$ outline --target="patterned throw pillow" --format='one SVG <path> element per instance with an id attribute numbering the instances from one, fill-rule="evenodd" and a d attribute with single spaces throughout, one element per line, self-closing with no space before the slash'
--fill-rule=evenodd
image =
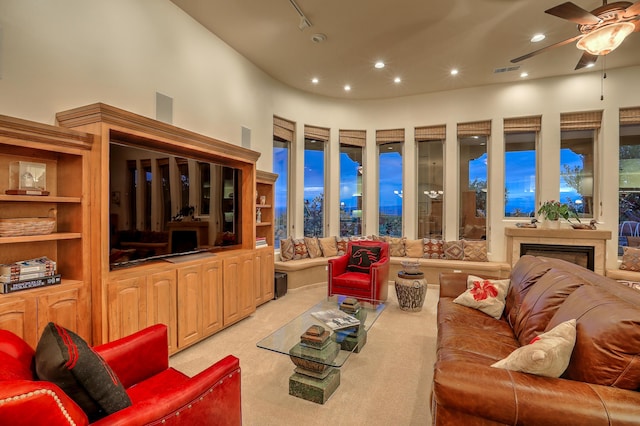
<path id="1" fill-rule="evenodd" d="M 423 239 L 411 240 L 407 239 L 404 243 L 405 249 L 405 253 L 407 257 L 416 258 L 421 258 L 423 255 Z"/>
<path id="2" fill-rule="evenodd" d="M 463 249 L 464 255 L 463 260 L 468 261 L 479 261 L 484 262 L 488 261 L 487 254 L 486 241 L 475 241 L 463 240 Z"/>
<path id="3" fill-rule="evenodd" d="M 627 286 L 635 290 L 636 290 L 640 291 L 640 282 L 635 281 L 621 280 L 617 280 L 619 283 Z"/>
<path id="4" fill-rule="evenodd" d="M 293 259 L 296 260 L 307 258 L 309 258 L 309 255 L 307 247 L 305 243 L 305 239 L 303 238 L 299 238 L 301 239 L 293 239 L 294 247 L 294 255 Z"/>
<path id="5" fill-rule="evenodd" d="M 319 242 L 317 237 L 305 237 L 304 240 L 310 258 L 313 258 L 322 257 L 322 251 L 320 247 Z"/>
<path id="6" fill-rule="evenodd" d="M 640 271 L 640 248 L 636 248 L 624 246 L 623 253 L 622 262 L 620 266 L 620 270 Z"/>
<path id="7" fill-rule="evenodd" d="M 380 253 L 381 247 L 360 246 L 353 244 L 351 249 L 352 251 L 346 269 L 351 272 L 369 273 L 370 267 L 372 264 L 377 262 L 380 258 Z"/>
<path id="8" fill-rule="evenodd" d="M 452 260 L 464 260 L 464 255 L 463 240 L 459 240 L 455 241 L 444 241 L 444 251 L 445 259 Z"/>
<path id="9" fill-rule="evenodd" d="M 401 257 L 406 255 L 406 251 L 405 244 L 406 241 L 404 237 L 396 237 L 384 236 L 383 241 L 389 242 L 389 256 L 397 257 Z"/>
<path id="10" fill-rule="evenodd" d="M 444 248 L 444 241 L 440 239 L 423 238 L 423 258 L 438 259 L 445 259 Z"/>
<path id="11" fill-rule="evenodd" d="M 336 242 L 337 246 L 337 254 L 338 256 L 342 256 L 346 254 L 349 240 L 349 237 L 335 237 Z"/>
<path id="12" fill-rule="evenodd" d="M 456 298 L 453 302 L 458 304 L 479 310 L 491 316 L 496 319 L 500 318 L 504 309 L 506 295 L 509 285 L 510 279 L 500 280 L 491 280 L 469 275 L 467 279 L 467 290 Z"/>
<path id="13" fill-rule="evenodd" d="M 35 368 L 39 379 L 55 383 L 72 399 L 82 408 L 92 422 L 130 406 L 131 402 L 123 386 L 116 375 L 101 357 L 91 349 L 82 338 L 69 330 L 50 322 L 44 329 L 37 346 L 35 356 Z"/>
<path id="14" fill-rule="evenodd" d="M 280 255 L 281 261 L 286 261 L 293 260 L 295 253 L 295 249 L 293 241 L 291 238 L 287 238 L 280 241 L 281 248 L 280 249 Z"/>
<path id="15" fill-rule="evenodd" d="M 373 236 L 351 236 L 350 239 L 350 241 L 373 241 Z"/>
<path id="16" fill-rule="evenodd" d="M 330 257 L 337 256 L 338 254 L 336 239 L 335 237 L 326 237 L 324 238 L 318 238 L 319 244 L 322 250 L 322 255 L 325 257 Z"/>
<path id="17" fill-rule="evenodd" d="M 567 368 L 576 342 L 576 319 L 571 319 L 558 325 L 549 331 L 538 336 L 533 339 L 530 344 L 522 346 L 514 351 L 507 357 L 493 364 L 492 367 L 528 373 L 548 377 L 552 377 L 556 378 L 560 377 Z"/>

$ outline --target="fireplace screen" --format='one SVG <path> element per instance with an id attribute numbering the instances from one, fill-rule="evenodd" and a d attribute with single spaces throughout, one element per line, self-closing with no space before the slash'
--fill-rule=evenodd
<path id="1" fill-rule="evenodd" d="M 594 247 L 588 246 L 557 245 L 553 244 L 539 244 L 521 243 L 520 248 L 520 256 L 526 255 L 539 256 L 558 258 L 578 265 L 594 271 Z"/>

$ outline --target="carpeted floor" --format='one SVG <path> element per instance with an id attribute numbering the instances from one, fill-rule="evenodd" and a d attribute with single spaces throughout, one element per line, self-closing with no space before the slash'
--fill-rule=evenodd
<path id="1" fill-rule="evenodd" d="M 326 296 L 326 285 L 319 285 L 289 291 L 285 296 L 260 306 L 252 316 L 214 335 L 208 339 L 171 357 L 170 365 L 189 375 L 193 375 L 229 353 L 239 357 L 242 371 L 242 404 L 243 426 L 294 425 L 431 425 L 430 396 L 435 356 L 436 325 L 435 318 L 438 290 L 438 286 L 429 286 L 424 307 L 420 312 L 403 311 L 399 307 L 393 285 L 390 286 L 387 307 L 369 332 L 367 344 L 360 353 L 352 354 L 341 370 L 341 384 L 330 399 L 322 405 L 288 395 L 288 379 L 295 369 L 289 357 L 255 347 L 258 341 L 306 310 Z"/>

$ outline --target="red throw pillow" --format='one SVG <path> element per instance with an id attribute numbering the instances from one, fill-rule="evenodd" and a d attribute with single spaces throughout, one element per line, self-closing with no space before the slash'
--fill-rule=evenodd
<path id="1" fill-rule="evenodd" d="M 369 273 L 370 267 L 372 264 L 378 262 L 380 258 L 380 247 L 376 247 L 352 245 L 351 254 L 346 269 L 351 272 Z"/>

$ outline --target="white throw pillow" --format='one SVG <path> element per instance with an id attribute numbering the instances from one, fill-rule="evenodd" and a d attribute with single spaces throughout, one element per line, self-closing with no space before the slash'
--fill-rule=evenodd
<path id="1" fill-rule="evenodd" d="M 469 275 L 467 281 L 467 290 L 456 298 L 453 302 L 458 304 L 479 310 L 497 319 L 501 317 L 504 309 L 506 296 L 510 281 L 509 279 L 499 280 L 494 280 L 486 279 L 471 275 Z"/>
<path id="2" fill-rule="evenodd" d="M 556 378 L 561 376 L 568 366 L 570 361 L 576 338 L 576 320 L 573 319 L 562 323 L 547 332 L 540 335 L 533 339 L 531 343 L 518 348 L 505 358 L 493 364 L 492 367 L 528 373 L 543 376 Z"/>

